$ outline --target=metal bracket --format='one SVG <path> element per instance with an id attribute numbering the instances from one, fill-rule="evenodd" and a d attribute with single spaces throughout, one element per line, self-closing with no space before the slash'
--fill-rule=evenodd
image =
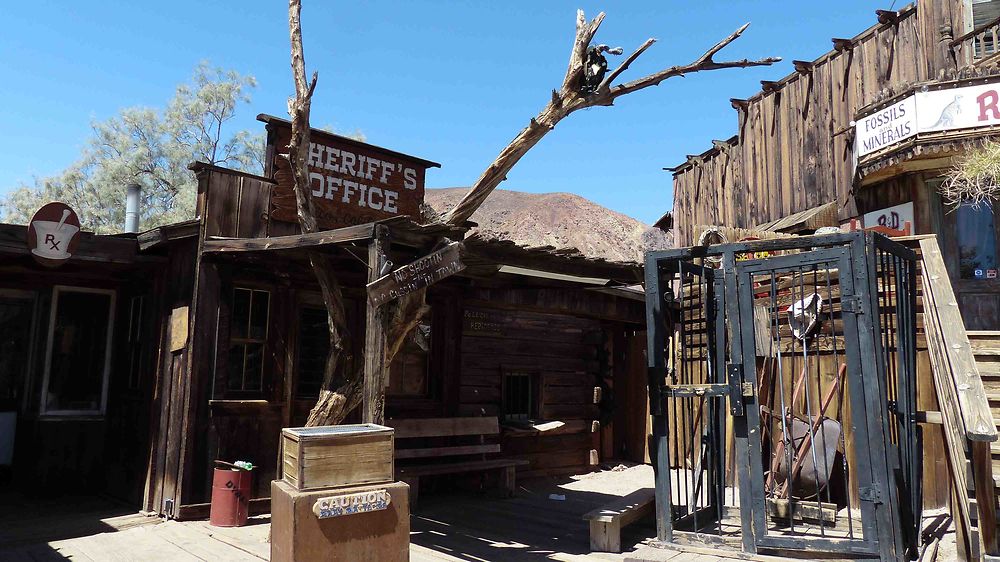
<path id="1" fill-rule="evenodd" d="M 842 311 L 860 315 L 865 313 L 862 301 L 859 296 L 851 295 L 841 295 L 841 303 Z"/>
<path id="2" fill-rule="evenodd" d="M 877 504 L 881 504 L 883 503 L 880 490 L 873 486 L 869 487 L 863 487 L 859 489 L 859 500 L 871 502 Z"/>
<path id="3" fill-rule="evenodd" d="M 751 384 L 749 389 L 750 393 L 746 394 L 747 390 L 744 380 L 743 365 L 731 363 L 727 365 L 727 376 L 730 389 L 729 396 L 729 407 L 731 415 L 736 416 L 744 416 L 745 412 L 743 396 L 753 396 L 753 389 Z"/>

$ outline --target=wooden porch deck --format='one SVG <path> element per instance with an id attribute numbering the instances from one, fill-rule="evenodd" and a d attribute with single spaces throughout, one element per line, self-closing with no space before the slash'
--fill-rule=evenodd
<path id="1" fill-rule="evenodd" d="M 432 486 L 422 498 L 420 510 L 411 516 L 411 560 L 415 562 L 550 561 L 615 561 L 724 562 L 738 559 L 705 552 L 683 552 L 647 548 L 645 543 L 656 534 L 651 519 L 623 529 L 622 542 L 625 554 L 590 553 L 588 525 L 581 515 L 635 490 L 652 485 L 652 467 L 637 466 L 621 470 L 608 470 L 574 477 L 537 479 L 520 483 L 517 498 L 499 500 L 486 494 L 434 491 Z M 37 531 L 21 540 L 12 533 L 5 533 L 0 542 L 0 560 L 17 562 L 61 560 L 98 561 L 176 560 L 181 561 L 268 561 L 270 516 L 253 517 L 247 526 L 239 528 L 214 528 L 205 521 L 176 522 L 128 515 L 100 519 L 105 532 L 95 531 L 93 526 L 67 526 L 67 532 L 54 532 L 49 524 L 50 539 L 31 540 L 42 535 Z M 30 532 L 24 524 L 18 534 Z M 50 521 L 62 525 L 57 515 Z"/>

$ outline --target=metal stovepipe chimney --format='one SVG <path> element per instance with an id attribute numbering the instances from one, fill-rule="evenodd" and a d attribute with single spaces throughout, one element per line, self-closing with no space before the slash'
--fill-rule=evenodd
<path id="1" fill-rule="evenodd" d="M 124 231 L 130 233 L 137 233 L 139 230 L 139 210 L 141 190 L 141 186 L 135 182 L 126 186 L 126 201 L 125 220 Z"/>

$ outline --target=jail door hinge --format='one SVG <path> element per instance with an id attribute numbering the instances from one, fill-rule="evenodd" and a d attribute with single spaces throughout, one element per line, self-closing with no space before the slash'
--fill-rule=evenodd
<path id="1" fill-rule="evenodd" d="M 861 298 L 857 296 L 851 295 L 849 296 L 842 296 L 841 301 L 842 311 L 857 314 L 865 314 Z"/>
<path id="2" fill-rule="evenodd" d="M 882 495 L 879 489 L 873 486 L 861 487 L 859 490 L 859 497 L 862 501 L 866 501 L 878 504 L 883 504 Z"/>

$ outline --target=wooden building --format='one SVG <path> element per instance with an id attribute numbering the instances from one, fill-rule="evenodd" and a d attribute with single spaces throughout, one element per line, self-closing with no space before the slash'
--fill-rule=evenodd
<path id="1" fill-rule="evenodd" d="M 809 233 L 820 227 L 850 224 L 851 220 L 903 230 L 909 221 L 912 234 L 938 234 L 967 327 L 974 330 L 1000 329 L 1000 285 L 995 208 L 961 205 L 954 209 L 942 203 L 939 188 L 944 172 L 971 146 L 995 136 L 1000 117 L 993 98 L 1000 85 L 997 57 L 1000 1 L 921 0 L 896 12 L 879 10 L 874 25 L 853 38 L 832 38 L 832 50 L 813 61 L 794 60 L 795 72 L 777 81 L 762 81 L 762 90 L 749 98 L 731 100 L 736 113 L 736 134 L 673 168 L 675 233 L 678 247 L 697 243 L 706 226 L 747 229 L 736 236 L 768 237 L 773 233 Z"/>
<path id="2" fill-rule="evenodd" d="M 314 132 L 314 198 L 323 231 L 302 235 L 295 220 L 287 168 L 277 153 L 286 139 L 288 122 L 261 115 L 269 130 L 268 167 L 263 177 L 203 164 L 191 165 L 198 178 L 197 219 L 130 235 L 85 237 L 70 263 L 42 276 L 26 256 L 23 227 L 5 226 L 0 250 L 20 257 L 4 262 L 0 283 L 16 299 L 24 297 L 33 328 L 16 334 L 33 355 L 24 403 L 22 429 L 37 436 L 18 435 L 18 444 L 32 443 L 38 450 L 15 454 L 15 473 L 31 481 L 28 464 L 44 471 L 88 475 L 86 490 L 128 488 L 122 495 L 145 511 L 177 519 L 207 516 L 213 460 L 246 460 L 255 464 L 254 509 L 267 510 L 270 481 L 278 476 L 280 428 L 303 425 L 318 396 L 328 345 L 325 311 L 306 251 L 321 251 L 331 256 L 345 295 L 352 347 L 345 361 L 349 370 L 364 363 L 369 244 L 377 235 L 389 239 L 387 256 L 397 268 L 427 254 L 445 238 L 464 243 L 464 270 L 430 286 L 426 297 L 430 310 L 389 367 L 386 423 L 429 418 L 484 417 L 499 421 L 500 432 L 484 438 L 494 456 L 522 461 L 518 476 L 581 472 L 612 459 L 646 460 L 647 419 L 643 292 L 627 286 L 641 282 L 641 265 L 588 258 L 570 249 L 526 248 L 508 241 L 466 237 L 469 225 L 454 229 L 422 215 L 424 170 L 437 164 L 319 131 Z M 107 406 L 63 419 L 38 412 L 40 382 L 48 368 L 40 344 L 55 312 L 49 302 L 67 291 L 97 291 L 111 299 L 115 321 L 108 349 Z M 7 293 L 0 289 L 6 313 Z"/>

